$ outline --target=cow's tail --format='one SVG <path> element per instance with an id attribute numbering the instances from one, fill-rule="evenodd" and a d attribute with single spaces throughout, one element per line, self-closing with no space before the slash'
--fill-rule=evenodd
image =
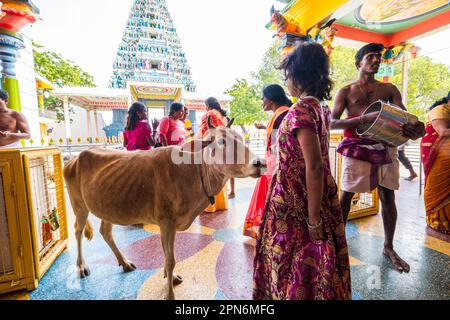
<path id="1" fill-rule="evenodd" d="M 92 226 L 89 221 L 88 219 L 84 228 L 84 235 L 89 241 L 93 239 L 94 234 L 94 230 Z"/>

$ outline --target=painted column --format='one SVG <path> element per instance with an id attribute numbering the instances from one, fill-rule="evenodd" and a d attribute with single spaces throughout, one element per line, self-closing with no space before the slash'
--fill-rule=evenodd
<path id="1" fill-rule="evenodd" d="M 11 0 L 1 0 L 0 5 L 1 9 L 0 14 L 0 63 L 2 68 L 1 73 L 1 87 L 9 93 L 9 108 L 21 112 L 20 94 L 19 85 L 15 71 L 15 63 L 20 56 L 18 51 L 25 48 L 23 38 L 18 32 L 27 24 L 36 22 L 36 16 L 39 12 L 38 8 L 33 4 L 31 0 L 23 0 L 19 1 Z"/>
<path id="2" fill-rule="evenodd" d="M 91 114 L 90 109 L 86 109 L 86 113 L 87 129 L 87 137 L 90 138 L 92 137 L 91 128 Z"/>
<path id="3" fill-rule="evenodd" d="M 70 119 L 69 104 L 69 100 L 67 96 L 65 96 L 61 99 L 63 100 L 64 112 L 64 119 L 66 131 L 66 140 L 68 140 L 70 138 L 72 138 L 71 131 Z"/>
<path id="4" fill-rule="evenodd" d="M 20 57 L 19 50 L 25 48 L 22 37 L 19 35 L 5 29 L 0 28 L 0 64 L 2 68 L 1 73 L 1 87 L 9 93 L 9 103 L 8 108 L 21 112 L 19 83 L 16 77 L 15 66 L 16 61 Z"/>

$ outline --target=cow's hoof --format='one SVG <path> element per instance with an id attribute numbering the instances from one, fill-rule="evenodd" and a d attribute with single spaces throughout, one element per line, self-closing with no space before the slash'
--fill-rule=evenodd
<path id="1" fill-rule="evenodd" d="M 82 265 L 78 267 L 78 270 L 80 278 L 84 278 L 90 275 L 90 271 L 87 265 Z"/>
<path id="2" fill-rule="evenodd" d="M 176 286 L 182 283 L 183 282 L 183 278 L 182 277 L 178 275 L 174 275 L 173 278 L 173 285 Z"/>
<path id="3" fill-rule="evenodd" d="M 128 261 L 127 261 L 122 264 L 122 265 L 124 272 L 131 272 L 136 270 L 136 266 L 132 263 Z"/>
<path id="4" fill-rule="evenodd" d="M 165 300 L 175 300 L 175 297 L 173 292 L 171 294 L 170 292 L 167 296 L 166 294 Z"/>

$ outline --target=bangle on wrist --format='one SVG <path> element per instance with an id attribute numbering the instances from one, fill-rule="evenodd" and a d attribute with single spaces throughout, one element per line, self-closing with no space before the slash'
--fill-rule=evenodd
<path id="1" fill-rule="evenodd" d="M 307 219 L 307 225 L 309 229 L 317 229 L 321 227 L 322 225 L 322 218 L 320 218 L 320 222 L 317 225 L 313 226 L 309 224 L 309 219 Z"/>

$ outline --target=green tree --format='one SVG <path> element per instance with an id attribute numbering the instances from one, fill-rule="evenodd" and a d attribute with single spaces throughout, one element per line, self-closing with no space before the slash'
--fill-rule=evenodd
<path id="1" fill-rule="evenodd" d="M 56 87 L 71 86 L 95 87 L 93 75 L 92 76 L 72 61 L 64 59 L 57 53 L 45 50 L 44 47 L 33 42 L 33 52 L 36 72 L 51 81 Z M 63 108 L 63 102 L 58 97 L 50 97 L 44 99 L 44 106 L 48 109 L 56 112 L 59 122 L 63 121 L 64 117 Z M 74 113 L 72 109 L 70 113 Z"/>
<path id="2" fill-rule="evenodd" d="M 254 85 L 250 85 L 245 79 L 237 79 L 235 84 L 233 84 L 232 88 L 226 91 L 226 93 L 233 97 L 232 101 L 230 103 L 230 117 L 235 118 L 235 124 L 240 125 L 245 125 L 252 124 L 256 121 L 267 118 L 264 112 L 261 107 L 261 100 L 257 93 Z"/>
<path id="3" fill-rule="evenodd" d="M 250 82 L 245 79 L 237 79 L 235 84 L 228 90 L 225 93 L 233 97 L 230 105 L 231 109 L 230 116 L 235 118 L 235 124 L 242 125 L 240 126 L 253 124 L 254 122 L 268 119 L 268 114 L 263 111 L 261 104 L 262 100 L 261 99 L 263 88 L 269 84 L 283 84 L 281 71 L 277 69 L 280 63 L 280 55 L 277 49 L 280 45 L 280 41 L 275 41 L 269 48 L 265 54 L 260 69 L 256 72 L 252 72 Z"/>
<path id="4" fill-rule="evenodd" d="M 426 109 L 435 101 L 447 95 L 450 88 L 450 68 L 443 64 L 433 62 L 431 58 L 427 57 L 420 57 L 409 61 L 410 66 L 408 74 L 408 93 L 406 101 L 406 106 L 409 111 L 419 117 L 422 121 L 425 120 Z M 400 61 L 395 65 L 393 83 L 402 91 L 402 65 Z"/>
<path id="5" fill-rule="evenodd" d="M 261 93 L 265 86 L 269 84 L 278 84 L 282 86 L 284 85 L 283 76 L 282 72 L 278 69 L 281 63 L 281 57 L 278 49 L 281 45 L 280 40 L 276 40 L 269 48 L 265 54 L 260 68 L 257 73 L 252 73 L 252 76 L 256 82 L 255 86 L 257 91 Z"/>
<path id="6" fill-rule="evenodd" d="M 356 80 L 358 76 L 358 71 L 355 66 L 355 55 L 357 51 L 356 49 L 342 46 L 338 45 L 335 49 L 331 55 L 330 60 L 330 72 L 333 83 L 332 97 L 334 98 L 338 90 Z M 333 104 L 333 100 L 329 104 L 331 107 Z"/>

